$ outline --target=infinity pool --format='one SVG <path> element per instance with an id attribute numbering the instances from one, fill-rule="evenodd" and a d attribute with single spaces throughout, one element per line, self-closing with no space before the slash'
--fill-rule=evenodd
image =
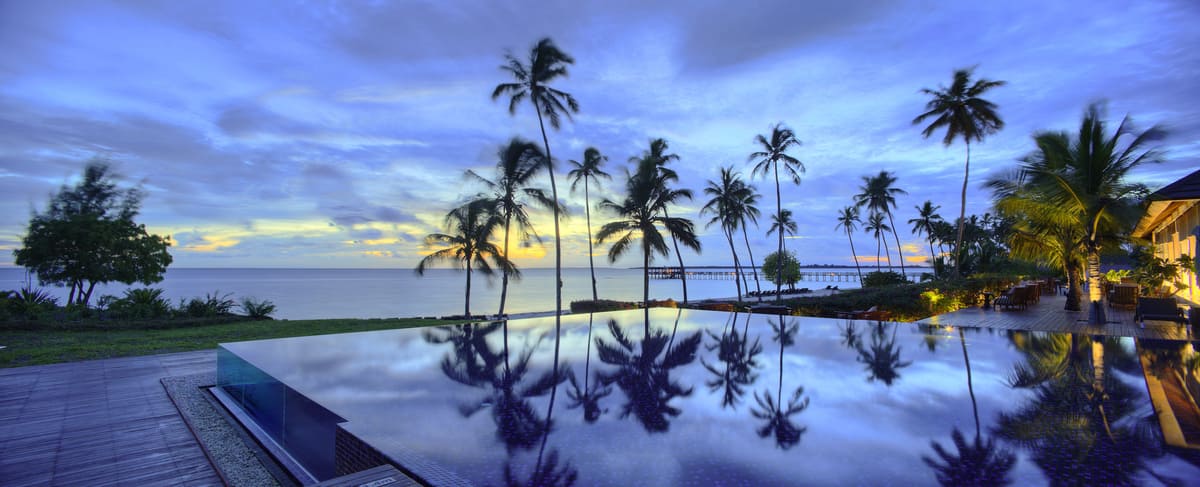
<path id="1" fill-rule="evenodd" d="M 1142 370 L 1146 355 L 1195 354 L 1185 341 L 1135 345 L 1134 339 L 971 329 L 823 319 L 654 308 L 646 321 L 642 310 L 563 317 L 561 339 L 555 339 L 553 318 L 221 344 L 218 354 L 218 386 L 263 431 L 319 481 L 383 460 L 435 485 L 735 485 L 960 484 L 965 478 L 1017 485 L 1056 483 L 1147 484 L 1155 477 L 1200 480 L 1195 453 L 1166 447 Z"/>

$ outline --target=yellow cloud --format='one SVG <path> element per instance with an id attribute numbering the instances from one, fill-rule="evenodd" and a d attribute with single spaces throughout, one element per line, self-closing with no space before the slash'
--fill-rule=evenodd
<path id="1" fill-rule="evenodd" d="M 206 236 L 201 239 L 205 242 L 202 244 L 195 244 L 179 247 L 181 250 L 197 252 L 214 252 L 224 248 L 231 247 L 236 245 L 241 241 L 236 239 L 217 236 Z"/>

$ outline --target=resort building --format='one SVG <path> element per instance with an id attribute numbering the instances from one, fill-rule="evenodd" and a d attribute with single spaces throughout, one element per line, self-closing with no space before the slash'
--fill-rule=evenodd
<path id="1" fill-rule="evenodd" d="M 1135 228 L 1132 236 L 1150 241 L 1156 256 L 1172 261 L 1182 255 L 1197 256 L 1197 244 L 1200 237 L 1200 177 L 1200 169 L 1150 194 L 1150 203 L 1145 214 Z M 1176 292 L 1175 296 L 1188 301 L 1194 305 L 1200 303 L 1200 285 L 1197 281 L 1197 269 L 1181 269 L 1179 281 L 1187 286 Z"/>

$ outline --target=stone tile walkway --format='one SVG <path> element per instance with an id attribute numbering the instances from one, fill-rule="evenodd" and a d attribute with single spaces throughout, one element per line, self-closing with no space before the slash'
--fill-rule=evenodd
<path id="1" fill-rule="evenodd" d="M 163 377 L 198 373 L 215 369 L 215 351 L 203 351 L 25 367 L 0 370 L 0 484 L 7 486 L 44 485 L 221 485 L 221 481 L 168 397 L 159 380 Z"/>

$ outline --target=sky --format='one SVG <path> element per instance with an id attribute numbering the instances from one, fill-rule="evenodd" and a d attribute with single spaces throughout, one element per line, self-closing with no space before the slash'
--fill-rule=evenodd
<path id="1" fill-rule="evenodd" d="M 786 244 L 804 264 L 854 264 L 846 235 L 834 229 L 836 210 L 851 204 L 864 176 L 890 170 L 904 191 L 894 217 L 907 260 L 924 261 L 929 248 L 907 222 L 926 199 L 949 221 L 957 216 L 966 152 L 961 142 L 944 147 L 939 134 L 926 140 L 911 122 L 928 100 L 919 90 L 947 85 L 955 69 L 975 67 L 975 76 L 1008 83 L 987 93 L 1007 125 L 972 148 L 967 214 L 983 214 L 991 205 L 982 181 L 1013 170 L 1038 130 L 1075 130 L 1088 103 L 1105 100 L 1110 123 L 1128 115 L 1142 129 L 1157 123 L 1168 130 L 1163 163 L 1137 169 L 1131 178 L 1156 189 L 1200 167 L 1200 3 L 1191 0 L 946 2 L 933 0 L 812 2 L 482 1 L 202 1 L 40 2 L 0 0 L 0 267 L 11 263 L 33 211 L 42 211 L 58 188 L 77 182 L 88 159 L 107 158 L 126 183 L 146 191 L 139 220 L 153 233 L 172 236 L 175 267 L 319 267 L 412 268 L 430 249 L 422 245 L 425 235 L 440 231 L 447 211 L 484 189 L 462 177 L 467 169 L 492 176 L 498 148 L 514 136 L 540 141 L 537 118 L 528 105 L 510 115 L 507 102 L 489 98 L 496 84 L 510 80 L 499 68 L 507 51 L 523 59 L 537 39 L 549 36 L 576 61 L 553 86 L 574 95 L 581 111 L 548 136 L 557 162 L 560 193 L 572 215 L 563 225 L 564 266 L 588 265 L 583 194 L 568 192 L 564 163 L 593 145 L 609 158 L 604 168 L 614 176 L 591 199 L 620 199 L 629 159 L 647 149 L 650 139 L 664 137 L 681 160 L 671 165 L 697 197 L 670 212 L 696 220 L 704 251 L 683 253 L 688 265 L 730 265 L 730 250 L 717 227 L 704 228 L 702 188 L 728 165 L 749 178 L 755 137 L 782 121 L 803 143 L 792 152 L 807 167 L 800 185 L 782 184 L 782 207 L 792 210 L 799 229 Z M 523 267 L 554 267 L 551 217 L 536 213 L 534 223 L 547 244 L 515 248 L 512 257 Z M 757 260 L 775 248 L 766 216 L 750 238 Z M 755 177 L 764 216 L 775 210 L 774 181 Z M 640 266 L 640 256 L 631 254 L 609 265 L 607 244 L 596 247 L 597 265 Z M 860 257 L 874 259 L 874 239 L 862 232 L 853 235 Z M 593 211 L 594 228 L 614 217 Z"/>

